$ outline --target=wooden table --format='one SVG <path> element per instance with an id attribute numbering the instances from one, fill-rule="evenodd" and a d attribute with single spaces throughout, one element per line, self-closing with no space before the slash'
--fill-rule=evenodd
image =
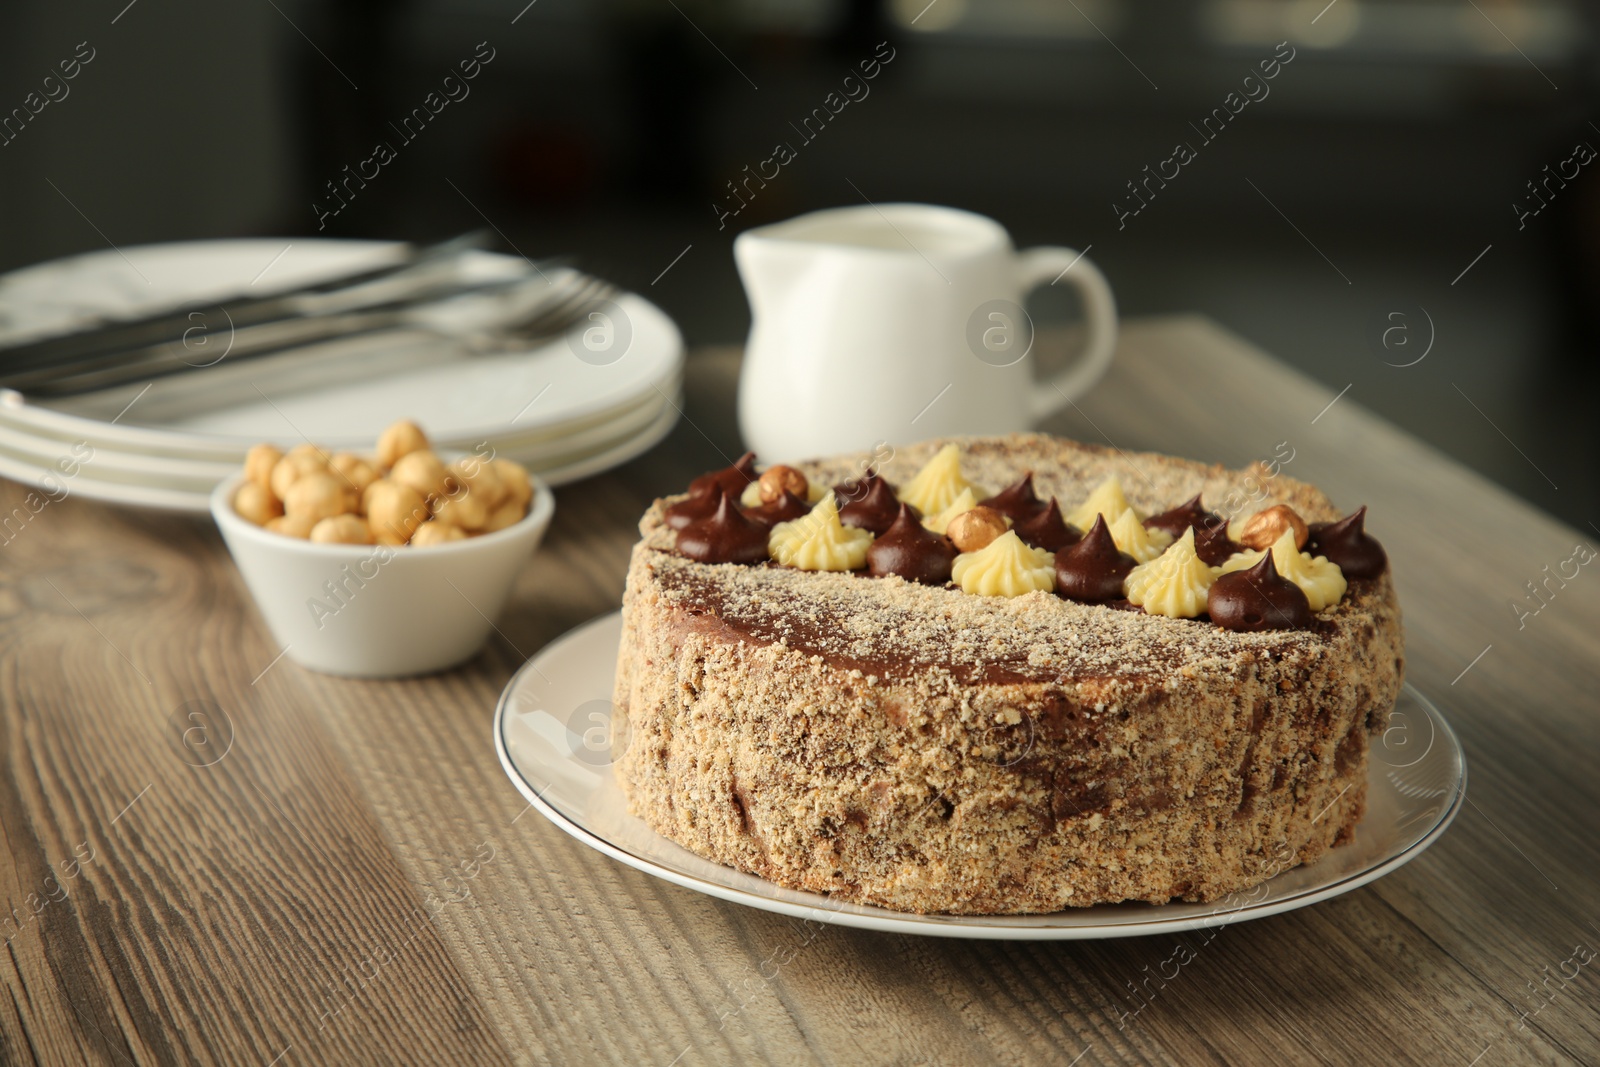
<path id="1" fill-rule="evenodd" d="M 0 1063 L 497 1063 L 1190 1064 L 1206 1063 L 1499 1065 L 1600 1062 L 1600 963 L 1575 963 L 1600 948 L 1596 686 L 1600 679 L 1600 564 L 1587 566 L 1522 623 L 1510 605 L 1596 533 L 1565 527 L 1382 422 L 1199 318 L 1132 322 L 1111 376 L 1053 429 L 1083 439 L 1239 464 L 1292 447 L 1291 475 L 1322 485 L 1339 503 L 1366 503 L 1392 558 L 1406 615 L 1410 679 L 1444 707 L 1467 747 L 1471 803 L 1432 851 L 1375 884 L 1311 908 L 1228 927 L 1133 1017 L 1133 986 L 1176 952 L 1177 936 L 1089 943 L 961 942 L 812 926 L 708 898 L 637 873 L 578 844 L 528 810 L 497 764 L 489 733 L 493 704 L 512 671 L 549 640 L 618 604 L 635 521 L 647 502 L 738 451 L 732 415 L 737 352 L 699 351 L 690 362 L 686 421 L 653 453 L 608 475 L 562 489 L 548 542 L 524 571 L 490 648 L 464 669 L 424 679 L 374 683 L 312 674 L 281 660 L 210 522 L 65 500 L 45 507 L 0 550 L 3 716 L 0 816 L 8 858 Z M 227 755 L 198 767 L 195 741 L 223 744 Z M 24 494 L 7 482 L 0 497 L 8 514 Z M 216 736 L 181 739 L 198 722 Z"/>

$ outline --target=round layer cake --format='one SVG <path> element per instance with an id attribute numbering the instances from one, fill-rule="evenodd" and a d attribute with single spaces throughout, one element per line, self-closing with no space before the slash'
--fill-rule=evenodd
<path id="1" fill-rule="evenodd" d="M 1043 590 L 1007 598 L 853 572 L 815 572 L 767 564 L 699 563 L 678 554 L 664 512 L 676 497 L 656 502 L 643 517 L 628 573 L 615 699 L 628 731 L 627 748 L 615 768 L 632 810 L 657 832 L 702 856 L 791 888 L 911 912 L 1035 913 L 1115 901 L 1210 900 L 1253 885 L 1350 839 L 1364 810 L 1369 746 L 1398 694 L 1404 666 L 1400 616 L 1389 574 L 1351 579 L 1342 599 L 1305 628 L 1232 633 L 1208 620 L 1149 615 L 1126 604 L 1083 604 Z M 1147 515 L 1200 495 L 1211 508 L 1286 504 L 1312 524 L 1340 517 L 1323 493 L 1261 464 L 1237 471 L 1154 454 L 1127 453 L 1040 435 L 928 441 L 884 456 L 850 455 L 794 465 L 816 486 L 835 486 L 873 466 L 892 484 L 905 484 L 944 444 L 956 443 L 966 477 L 996 491 L 1032 470 L 1038 493 L 1069 511 L 1111 475 L 1120 478 L 1128 503 Z"/>

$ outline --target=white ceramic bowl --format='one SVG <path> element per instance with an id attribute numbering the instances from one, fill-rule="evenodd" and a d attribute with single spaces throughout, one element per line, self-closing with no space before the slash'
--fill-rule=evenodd
<path id="1" fill-rule="evenodd" d="M 210 509 L 241 574 L 277 643 L 299 664 L 321 672 L 362 677 L 397 677 L 438 671 L 468 660 L 483 646 L 519 572 L 544 535 L 554 511 L 553 495 L 536 477 L 529 514 L 515 525 L 490 534 L 426 548 L 323 544 L 272 533 L 238 516 L 230 501 L 244 478 L 242 471 L 220 483 L 211 494 Z"/>

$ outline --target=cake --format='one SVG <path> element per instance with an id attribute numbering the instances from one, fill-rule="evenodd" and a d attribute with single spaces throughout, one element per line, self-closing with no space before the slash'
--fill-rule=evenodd
<path id="1" fill-rule="evenodd" d="M 648 508 L 628 572 L 614 697 L 629 740 L 614 768 L 631 810 L 656 832 L 701 856 L 789 888 L 912 913 L 1022 914 L 1121 901 L 1210 901 L 1316 859 L 1353 837 L 1365 807 L 1368 752 L 1398 694 L 1404 665 L 1400 615 L 1383 551 L 1362 529 L 1364 510 L 1344 519 L 1320 490 L 1285 475 L 1278 461 L 1237 470 L 1032 434 L 928 441 L 880 455 L 846 455 L 755 472 L 750 458 Z"/>

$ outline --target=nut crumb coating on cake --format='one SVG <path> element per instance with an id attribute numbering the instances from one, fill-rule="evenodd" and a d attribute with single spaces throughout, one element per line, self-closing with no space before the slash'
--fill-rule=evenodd
<path id="1" fill-rule="evenodd" d="M 693 562 L 676 555 L 661 512 L 671 498 L 646 511 L 628 575 L 615 698 L 632 736 L 615 769 L 633 811 L 657 832 L 704 857 L 793 888 L 904 911 L 979 914 L 1035 913 L 1115 901 L 1211 900 L 1251 886 L 1350 838 L 1365 808 L 1368 748 L 1399 692 L 1404 665 L 1400 616 L 1389 575 L 1351 581 L 1348 595 L 1311 629 L 1232 633 L 1209 623 L 1076 603 L 1042 591 L 1007 599 L 857 574 Z M 944 439 L 904 448 L 881 466 L 884 478 L 901 485 L 941 446 L 955 440 L 967 478 L 996 490 L 1033 469 L 1040 498 L 1056 495 L 1064 512 L 1115 473 L 1134 507 L 1155 514 L 1201 492 L 1212 507 L 1254 480 L 1266 493 L 1257 508 L 1289 503 L 1308 523 L 1340 517 L 1320 491 L 1258 465 L 1238 471 L 1147 453 L 1125 453 L 1036 434 Z M 824 487 L 859 475 L 868 457 L 851 455 L 793 465 Z"/>

